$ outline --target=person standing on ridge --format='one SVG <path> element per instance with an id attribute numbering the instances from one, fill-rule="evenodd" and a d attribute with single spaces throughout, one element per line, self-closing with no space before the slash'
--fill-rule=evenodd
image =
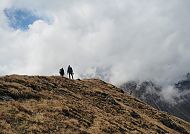
<path id="1" fill-rule="evenodd" d="M 62 67 L 59 71 L 60 75 L 63 77 L 65 73 L 64 74 L 64 69 Z"/>
<path id="2" fill-rule="evenodd" d="M 69 65 L 67 70 L 67 74 L 69 74 L 69 79 L 71 79 L 71 76 L 73 80 L 73 73 L 74 75 L 72 67 Z"/>

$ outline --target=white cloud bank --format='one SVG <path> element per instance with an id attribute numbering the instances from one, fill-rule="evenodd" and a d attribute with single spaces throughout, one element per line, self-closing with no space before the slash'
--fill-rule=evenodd
<path id="1" fill-rule="evenodd" d="M 190 71 L 190 37 L 190 18 L 189 14 L 190 0 L 181 0 L 159 0 L 155 1 L 147 0 L 95 0 L 91 1 L 87 0 L 42 0 L 38 1 L 28 0 L 0 0 L 0 55 L 0 75 L 16 73 L 23 74 L 35 74 L 48 75 L 57 74 L 59 68 L 62 66 L 66 69 L 69 64 L 73 66 L 76 76 L 79 77 L 90 71 L 94 77 L 92 70 L 98 71 L 94 67 L 102 68 L 107 71 L 110 81 L 116 84 L 124 82 L 128 80 L 141 80 L 152 79 L 162 84 L 167 84 L 177 80 L 184 74 Z M 38 14 L 52 17 L 52 24 L 47 24 L 46 22 L 39 20 L 30 25 L 28 31 L 15 30 L 9 27 L 6 16 L 3 11 L 6 8 L 23 8 L 31 10 Z"/>

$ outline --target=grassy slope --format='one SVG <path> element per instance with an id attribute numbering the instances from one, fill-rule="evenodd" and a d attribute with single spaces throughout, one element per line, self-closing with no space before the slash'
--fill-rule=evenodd
<path id="1" fill-rule="evenodd" d="M 173 134 L 178 133 L 182 133 L 186 134 L 190 133 L 190 124 L 180 119 L 159 111 L 144 103 L 126 94 L 120 89 L 112 85 L 96 79 L 80 80 L 70 80 L 66 78 L 62 78 L 57 76 L 51 76 L 47 77 L 41 76 L 23 76 L 13 75 L 0 78 L 0 134 L 7 133 L 53 133 L 57 134 L 64 133 L 81 133 L 85 134 L 90 133 L 126 133 L 133 134 L 142 133 L 146 134 L 153 133 L 158 133 L 162 134 L 169 133 Z"/>

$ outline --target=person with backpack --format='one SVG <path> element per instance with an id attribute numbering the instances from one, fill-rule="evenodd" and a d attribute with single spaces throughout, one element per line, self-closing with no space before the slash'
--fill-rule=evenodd
<path id="1" fill-rule="evenodd" d="M 67 71 L 68 76 L 69 74 L 69 79 L 71 79 L 72 78 L 73 80 L 73 75 L 74 75 L 72 67 L 69 65 Z"/>
<path id="2" fill-rule="evenodd" d="M 59 71 L 60 75 L 63 77 L 65 73 L 64 74 L 64 69 L 62 67 Z"/>

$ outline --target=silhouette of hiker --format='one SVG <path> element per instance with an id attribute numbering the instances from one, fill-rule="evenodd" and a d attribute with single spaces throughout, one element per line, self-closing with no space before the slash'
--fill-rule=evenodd
<path id="1" fill-rule="evenodd" d="M 69 65 L 68 67 L 67 74 L 69 74 L 69 79 L 71 79 L 71 76 L 73 80 L 73 73 L 74 75 L 72 67 Z"/>
<path id="2" fill-rule="evenodd" d="M 65 73 L 64 74 L 64 69 L 62 67 L 59 71 L 60 75 L 63 77 Z"/>

